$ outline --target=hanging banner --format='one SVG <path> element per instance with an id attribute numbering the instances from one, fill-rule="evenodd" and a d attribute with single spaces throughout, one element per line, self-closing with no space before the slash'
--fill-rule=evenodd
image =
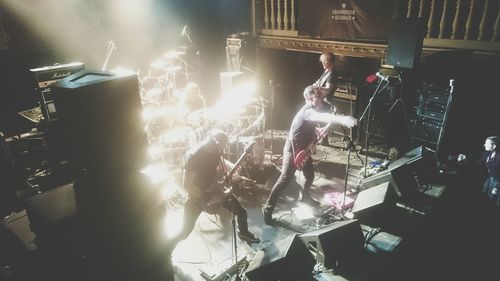
<path id="1" fill-rule="evenodd" d="M 396 0 L 316 0 L 312 1 L 302 1 L 299 16 L 299 31 L 300 35 L 309 36 L 316 38 L 339 40 L 367 41 L 387 41 L 389 29 L 393 12 L 396 6 Z"/>

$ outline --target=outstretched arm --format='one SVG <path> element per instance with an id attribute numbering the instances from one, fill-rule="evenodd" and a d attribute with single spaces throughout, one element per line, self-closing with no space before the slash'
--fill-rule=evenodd
<path id="1" fill-rule="evenodd" d="M 314 112 L 309 116 L 309 120 L 312 121 L 326 123 L 336 123 L 351 128 L 356 125 L 357 125 L 357 120 L 351 116 L 347 116 L 331 114 L 330 113 L 318 112 Z"/>

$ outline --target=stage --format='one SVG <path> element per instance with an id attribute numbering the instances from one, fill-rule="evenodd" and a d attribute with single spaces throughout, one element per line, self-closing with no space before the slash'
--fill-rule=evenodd
<path id="1" fill-rule="evenodd" d="M 270 226 L 264 223 L 261 209 L 270 191 L 280 172 L 280 149 L 273 149 L 273 155 L 265 155 L 267 160 L 261 171 L 265 176 L 264 182 L 241 185 L 237 195 L 248 212 L 249 230 L 261 239 L 261 243 L 249 244 L 236 238 L 238 259 L 234 258 L 232 215 L 223 208 L 216 214 L 202 213 L 189 237 L 178 245 L 172 253 L 172 261 L 177 280 L 183 281 L 200 280 L 225 280 L 236 273 L 236 267 L 241 275 L 251 267 L 258 272 L 260 267 L 269 267 L 269 261 L 286 258 L 278 256 L 284 252 L 268 250 L 275 245 L 293 236 L 326 230 L 333 225 L 352 221 L 354 227 L 340 234 L 343 244 L 363 247 L 363 252 L 358 252 L 348 271 L 330 269 L 319 264 L 316 267 L 315 280 L 374 280 L 382 275 L 387 264 L 399 255 L 404 239 L 403 235 L 409 229 L 399 229 L 398 233 L 391 233 L 379 227 L 367 225 L 356 219 L 348 218 L 348 213 L 360 191 L 360 184 L 363 174 L 365 155 L 358 155 L 353 150 L 350 154 L 348 175 L 346 184 L 346 174 L 348 151 L 344 148 L 319 145 L 313 157 L 315 168 L 315 178 L 311 191 L 312 196 L 321 203 L 321 207 L 313 207 L 298 202 L 298 196 L 303 177 L 298 170 L 292 183 L 284 192 L 273 215 L 276 225 Z M 280 147 L 280 141 L 284 141 L 284 132 L 274 132 L 275 147 Z M 403 219 L 409 211 L 403 208 L 397 208 L 397 220 Z M 370 238 L 370 243 L 361 242 L 354 239 L 358 235 Z M 381 163 L 384 159 L 368 157 L 368 163 Z M 298 255 L 309 255 L 315 261 L 315 250 Z M 398 221 L 393 221 L 390 227 L 397 229 Z M 267 277 L 258 280 L 278 278 L 266 273 Z M 422 218 L 412 218 L 409 214 L 411 223 Z M 265 263 L 262 260 L 261 253 L 266 253 Z M 345 205 L 342 205 L 344 192 L 346 196 Z"/>
<path id="2" fill-rule="evenodd" d="M 478 192 L 471 192 L 468 182 L 454 174 L 440 170 L 425 184 L 426 188 L 418 193 L 419 200 L 399 197 L 390 183 L 390 177 L 384 184 L 383 170 L 363 180 L 364 155 L 359 156 L 351 152 L 346 187 L 345 180 L 348 150 L 337 147 L 319 145 L 313 157 L 316 171 L 311 193 L 314 198 L 321 202 L 321 206 L 313 208 L 296 202 L 303 177 L 299 172 L 283 194 L 273 215 L 276 225 L 270 226 L 264 223 L 261 209 L 280 171 L 280 148 L 281 134 L 275 134 L 273 154 L 266 150 L 265 162 L 257 171 L 242 169 L 242 175 L 256 180 L 241 182 L 236 194 L 248 212 L 249 230 L 261 239 L 259 243 L 248 244 L 236 237 L 238 260 L 234 259 L 232 215 L 223 208 L 214 214 L 202 213 L 191 234 L 174 249 L 164 254 L 170 257 L 173 278 L 178 281 L 205 280 L 228 280 L 237 272 L 243 277 L 251 271 L 253 280 L 291 280 L 279 276 L 280 272 L 307 270 L 313 280 L 361 280 L 365 281 L 390 280 L 438 280 L 466 276 L 484 277 L 488 272 L 488 261 L 481 252 L 493 253 L 495 248 L 488 241 L 496 235 L 498 229 L 489 223 L 499 217 L 482 200 Z M 14 243 L 10 244 L 8 249 L 15 257 L 11 271 L 20 280 L 30 280 L 35 276 L 46 276 L 56 280 L 63 280 L 76 275 L 75 280 L 90 280 L 85 277 L 86 268 L 80 241 L 91 229 L 82 231 L 74 220 L 73 186 L 69 184 L 26 198 L 28 216 L 24 210 L 3 219 L 4 230 L 19 241 L 22 249 L 11 249 Z M 392 162 L 421 163 L 417 149 L 409 154 L 411 158 Z M 411 177 L 405 177 L 402 183 L 399 177 L 396 183 L 399 190 L 403 191 L 406 185 L 411 186 Z M 30 226 L 47 226 L 35 235 Z M 383 159 L 368 157 L 369 163 L 381 163 Z M 346 190 L 346 205 L 334 201 L 343 197 Z M 39 217 L 50 217 L 58 222 L 47 222 Z M 175 210 L 165 209 L 164 215 L 172 214 Z M 131 241 L 120 246 L 126 248 L 135 243 Z M 396 171 L 405 164 L 391 166 Z M 486 213 L 489 219 L 477 219 Z M 177 211 L 182 212 L 182 205 L 177 205 Z M 411 169 L 420 169 L 418 164 Z M 484 274 L 475 274 L 480 269 Z M 400 174 L 391 172 L 392 177 Z M 163 278 L 149 280 L 168 280 Z"/>

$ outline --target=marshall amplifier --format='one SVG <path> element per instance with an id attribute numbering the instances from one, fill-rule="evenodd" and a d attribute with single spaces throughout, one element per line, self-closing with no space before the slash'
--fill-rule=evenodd
<path id="1" fill-rule="evenodd" d="M 348 82 L 336 82 L 335 85 L 335 89 L 332 95 L 336 98 L 344 99 L 353 101 L 357 100 L 357 87 L 355 84 Z"/>
<path id="2" fill-rule="evenodd" d="M 57 120 L 56 110 L 54 104 L 50 86 L 61 79 L 85 69 L 85 64 L 78 62 L 63 64 L 58 64 L 37 68 L 30 69 L 30 71 L 33 75 L 34 81 L 34 87 L 38 102 L 39 102 L 43 118 L 49 121 Z"/>

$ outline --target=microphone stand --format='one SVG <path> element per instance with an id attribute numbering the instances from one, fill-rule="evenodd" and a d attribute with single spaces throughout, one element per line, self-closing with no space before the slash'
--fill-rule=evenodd
<path id="1" fill-rule="evenodd" d="M 274 132 L 273 127 L 273 118 L 274 104 L 274 100 L 275 88 L 273 80 L 271 80 L 269 81 L 270 87 L 270 118 L 269 123 L 271 124 L 270 139 L 270 154 L 271 152 L 270 159 L 271 163 L 273 163 L 273 136 Z"/>
<path id="2" fill-rule="evenodd" d="M 367 119 L 365 131 L 365 147 L 364 145 L 365 153 L 364 172 L 364 176 L 366 179 L 367 173 L 368 153 L 369 139 L 369 128 L 371 116 L 372 104 L 375 97 L 379 92 L 381 92 L 388 86 L 389 82 L 388 80 L 383 80 L 381 78 L 377 86 L 364 111 L 358 121 L 359 122 L 361 122 L 365 116 L 366 113 L 368 115 Z M 379 87 L 381 86 L 383 81 L 386 81 L 385 85 L 381 88 Z"/>
<path id="3" fill-rule="evenodd" d="M 358 158 L 362 164 L 363 166 L 364 164 L 364 162 L 359 154 L 359 152 L 356 147 L 356 146 L 352 140 L 347 133 L 344 126 L 342 126 L 343 132 L 343 140 L 346 144 L 346 148 L 349 150 L 354 150 Z"/>
<path id="4" fill-rule="evenodd" d="M 347 133 L 347 132 L 344 126 L 342 126 L 343 134 L 343 141 L 345 142 L 348 153 L 347 156 L 346 170 L 344 182 L 344 189 L 342 205 L 341 212 L 342 210 L 342 215 L 344 215 L 345 206 L 347 189 L 348 184 L 348 180 L 350 165 L 350 159 L 351 151 L 354 150 L 361 163 L 364 164 L 364 163 L 358 152 L 354 143 Z M 330 109 L 333 114 L 336 114 L 336 110 L 334 105 L 330 103 L 327 103 L 330 105 Z"/>
<path id="5" fill-rule="evenodd" d="M 102 67 L 101 70 L 104 71 L 106 70 L 109 60 L 114 49 L 115 50 L 116 50 L 116 46 L 113 41 L 109 41 L 108 46 L 107 53 Z"/>
<path id="6" fill-rule="evenodd" d="M 251 148 L 256 142 L 252 142 L 245 147 L 244 151 L 237 161 L 234 164 L 234 166 L 228 173 L 226 169 L 223 156 L 221 155 L 220 159 L 220 164 L 223 170 L 225 175 L 223 180 L 224 186 L 229 188 L 229 196 L 233 196 L 229 200 L 237 200 L 233 192 L 233 184 L 230 180 L 236 171 L 240 163 L 244 158 Z M 232 223 L 233 238 L 234 248 L 234 263 L 236 270 L 237 270 L 238 260 L 237 242 L 236 217 L 234 207 L 234 203 L 231 203 Z M 241 278 L 239 277 L 238 272 L 236 272 L 235 278 L 231 280 L 241 281 Z"/>

